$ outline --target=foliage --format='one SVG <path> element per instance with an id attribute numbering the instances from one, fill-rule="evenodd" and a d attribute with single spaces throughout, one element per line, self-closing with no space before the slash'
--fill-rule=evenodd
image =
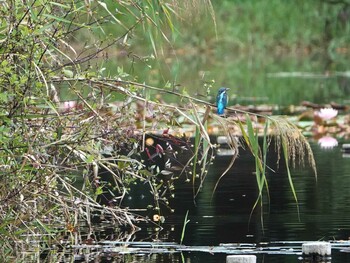
<path id="1" fill-rule="evenodd" d="M 1 149 L 0 154 L 1 178 L 0 211 L 1 223 L 0 232 L 3 251 L 12 251 L 14 241 L 23 240 L 31 236 L 37 236 L 39 241 L 58 242 L 67 237 L 71 242 L 80 243 L 91 238 L 92 222 L 97 215 L 105 217 L 116 224 L 116 229 L 125 226 L 134 229 L 134 223 L 142 218 L 119 206 L 131 186 L 138 181 L 148 182 L 157 207 L 163 196 L 159 194 L 165 184 L 154 176 L 141 161 L 141 153 L 145 131 L 151 128 L 146 122 L 146 109 L 143 116 L 136 116 L 135 104 L 138 100 L 147 109 L 148 105 L 152 107 L 153 114 L 159 116 L 151 124 L 152 128 L 162 129 L 175 122 L 169 115 L 176 111 L 189 119 L 188 115 L 179 108 L 148 100 L 146 87 L 130 81 L 123 83 L 121 79 L 132 78 L 120 68 L 117 75 L 107 81 L 103 76 L 103 62 L 94 59 L 107 58 L 107 53 L 112 47 L 128 45 L 134 30 L 140 27 L 146 30 L 155 28 L 155 32 L 149 32 L 149 37 L 158 32 L 168 41 L 159 25 L 165 20 L 172 29 L 171 5 L 156 1 L 135 3 L 131 1 L 120 1 L 117 6 L 124 12 L 116 12 L 110 4 L 98 1 L 93 3 L 86 2 L 48 1 L 34 0 L 0 2 L 0 11 L 2 15 L 0 38 L 1 71 L 0 80 L 0 135 Z M 116 206 L 104 206 L 96 201 L 109 187 L 114 191 Z M 110 22 L 118 28 L 119 36 L 106 35 L 102 26 Z M 112 175 L 113 182 L 104 182 L 98 178 L 102 169 Z M 91 229 L 85 237 L 79 234 L 79 226 L 84 223 Z M 78 39 L 88 32 L 93 34 L 83 45 Z M 140 123 L 143 127 L 143 135 L 139 133 Z M 161 9 L 165 17 L 158 18 Z M 123 102 L 111 104 L 118 98 Z M 78 185 L 77 181 L 83 181 L 82 187 Z M 170 114 L 164 114 L 164 106 Z"/>
<path id="2" fill-rule="evenodd" d="M 93 219 L 107 218 L 118 229 L 126 226 L 134 231 L 136 222 L 145 219 L 120 206 L 132 186 L 140 182 L 148 187 L 152 194 L 155 209 L 159 210 L 160 204 L 168 205 L 167 195 L 173 188 L 172 180 L 163 180 L 161 170 L 142 162 L 142 154 L 146 154 L 146 131 L 155 131 L 160 133 L 161 138 L 166 138 L 166 150 L 159 143 L 154 146 L 156 153 L 148 155 L 148 161 L 167 154 L 177 161 L 180 155 L 171 148 L 170 141 L 191 155 L 187 161 L 177 165 L 180 175 L 193 182 L 194 196 L 198 194 L 207 173 L 207 167 L 212 161 L 215 148 L 208 134 L 208 121 L 213 119 L 222 124 L 231 141 L 230 146 L 237 150 L 238 146 L 229 127 L 240 127 L 239 123 L 219 118 L 210 111 L 214 105 L 173 90 L 150 86 L 142 83 L 119 67 L 116 74 L 107 73 L 104 64 L 113 48 L 134 45 L 133 38 L 139 29 L 147 32 L 155 55 L 157 50 L 158 37 L 170 43 L 170 39 L 165 32 L 164 27 L 175 33 L 173 21 L 183 6 L 174 0 L 171 5 L 158 1 L 120 1 L 114 3 L 81 1 L 77 2 L 35 0 L 31 1 L 9 1 L 0 3 L 0 12 L 5 19 L 1 21 L 0 44 L 1 67 L 0 74 L 0 144 L 1 189 L 0 196 L 0 233 L 3 251 L 12 251 L 14 242 L 18 247 L 23 240 L 34 236 L 50 245 L 57 242 L 83 243 L 93 238 Z M 257 180 L 260 190 L 265 183 L 265 165 L 266 147 L 261 155 L 252 127 L 248 121 L 248 135 L 244 136 L 257 161 Z M 278 132 L 285 153 L 299 154 L 300 145 L 304 145 L 304 139 L 301 135 L 289 140 L 296 128 L 286 124 Z M 178 134 L 186 125 L 196 128 L 195 145 L 191 147 L 189 140 L 168 133 L 169 128 Z M 152 99 L 150 93 L 168 93 L 182 102 L 176 105 L 165 102 L 160 95 Z M 96 201 L 105 194 L 111 195 L 110 203 L 103 205 Z M 115 34 L 109 35 L 105 30 L 105 24 L 112 24 L 116 29 Z M 79 232 L 81 225 L 88 225 L 87 235 L 82 236 Z M 104 182 L 100 177 L 102 171 L 107 172 L 111 179 Z M 211 14 L 213 9 L 209 1 L 203 1 Z M 196 0 L 193 7 L 200 6 L 200 1 Z M 241 132 L 245 134 L 242 125 Z"/>

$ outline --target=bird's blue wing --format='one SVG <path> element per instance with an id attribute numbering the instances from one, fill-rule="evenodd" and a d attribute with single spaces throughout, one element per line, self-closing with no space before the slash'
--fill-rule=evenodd
<path id="1" fill-rule="evenodd" d="M 223 93 L 219 93 L 217 97 L 217 113 L 220 115 L 224 114 L 224 110 L 227 104 L 227 96 L 226 92 L 221 92 Z"/>

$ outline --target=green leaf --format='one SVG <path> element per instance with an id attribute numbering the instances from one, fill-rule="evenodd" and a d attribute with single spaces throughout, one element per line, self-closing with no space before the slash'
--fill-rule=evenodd
<path id="1" fill-rule="evenodd" d="M 95 156 L 93 155 L 88 155 L 86 161 L 86 163 L 91 163 L 95 160 Z"/>
<path id="2" fill-rule="evenodd" d="M 288 149 L 287 144 L 285 140 L 287 139 L 283 138 L 282 139 L 282 146 L 284 157 L 287 173 L 290 186 L 291 189 L 297 206 L 297 210 L 299 219 L 300 221 L 300 214 L 298 201 L 296 192 L 294 186 L 290 170 L 289 166 Z"/>
<path id="3" fill-rule="evenodd" d="M 182 244 L 185 234 L 186 227 L 187 225 L 190 221 L 191 220 L 187 220 L 188 216 L 189 210 L 187 210 L 184 220 L 183 228 L 182 231 L 181 235 L 180 244 Z"/>
<path id="4" fill-rule="evenodd" d="M 198 158 L 198 154 L 201 137 L 200 134 L 200 130 L 199 126 L 196 126 L 195 136 L 194 151 L 193 162 L 192 177 L 193 185 L 194 185 L 196 173 L 196 170 Z"/>
<path id="5" fill-rule="evenodd" d="M 55 5 L 61 8 L 68 9 L 72 8 L 68 5 L 65 5 L 61 3 L 54 2 L 50 2 L 51 5 Z"/>
<path id="6" fill-rule="evenodd" d="M 103 188 L 104 187 L 100 186 L 96 188 L 95 193 L 96 196 L 100 195 L 104 193 Z"/>
<path id="7" fill-rule="evenodd" d="M 67 69 L 63 69 L 62 71 L 65 76 L 65 77 L 72 78 L 73 78 L 74 74 L 73 71 Z"/>
<path id="8" fill-rule="evenodd" d="M 57 21 L 69 24 L 72 24 L 72 21 L 70 20 L 64 19 L 66 18 L 59 17 L 49 14 L 44 14 L 42 15 L 48 18 L 50 18 Z"/>

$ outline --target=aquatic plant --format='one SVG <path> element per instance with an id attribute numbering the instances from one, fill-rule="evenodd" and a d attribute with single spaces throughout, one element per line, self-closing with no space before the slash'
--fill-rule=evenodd
<path id="1" fill-rule="evenodd" d="M 187 224 L 191 221 L 187 219 L 188 217 L 189 210 L 188 212 L 187 210 L 184 220 L 183 227 L 181 236 L 180 241 L 180 245 L 181 245 L 185 236 L 185 232 Z"/>
<path id="2" fill-rule="evenodd" d="M 313 114 L 316 114 L 314 115 L 326 121 L 334 118 L 338 115 L 338 111 L 332 108 L 323 108 Z"/>
<path id="3" fill-rule="evenodd" d="M 266 182 L 266 159 L 269 131 L 273 130 L 278 139 L 277 148 L 283 150 L 286 164 L 307 152 L 310 163 L 314 167 L 309 146 L 296 127 L 281 119 L 266 117 L 263 149 L 259 147 L 254 122 L 250 121 L 251 113 L 246 114 L 246 126 L 240 121 L 218 117 L 212 110 L 215 105 L 167 87 L 156 87 L 138 82 L 136 77 L 119 67 L 114 75 L 105 72 L 104 62 L 113 48 L 123 49 L 132 44 L 136 30 L 145 30 L 151 40 L 153 52 L 157 55 L 157 38 L 171 42 L 162 29 L 166 25 L 174 32 L 172 21 L 178 14 L 174 10 L 181 5 L 179 0 L 170 5 L 161 1 L 75 2 L 57 1 L 53 2 L 35 1 L 4 1 L 0 3 L 0 14 L 4 17 L 0 33 L 0 143 L 0 205 L 0 234 L 2 255 L 23 250 L 32 245 L 39 247 L 55 244 L 74 244 L 94 241 L 94 220 L 108 220 L 116 231 L 127 228 L 133 231 L 136 223 L 146 219 L 121 205 L 133 184 L 142 183 L 151 192 L 154 202 L 151 207 L 159 212 L 161 204 L 168 206 L 167 194 L 174 189 L 173 181 L 179 177 L 193 183 L 193 197 L 199 193 L 206 177 L 208 168 L 214 157 L 215 145 L 211 142 L 208 131 L 208 123 L 213 119 L 220 124 L 227 135 L 230 147 L 237 150 L 239 144 L 235 138 L 237 126 L 256 160 L 257 181 L 261 195 Z M 167 173 L 146 164 L 141 155 L 147 150 L 146 134 L 156 132 L 182 149 L 190 152 L 190 156 L 185 162 L 169 167 L 178 169 L 178 177 L 166 180 Z M 158 143 L 154 145 L 156 152 L 148 155 L 148 162 L 166 153 L 180 159 L 171 147 L 165 148 Z M 152 92 L 169 95 L 178 99 L 178 104 L 166 102 L 161 96 L 151 97 Z M 190 136 L 183 130 L 189 126 L 194 139 L 194 145 L 178 143 Z M 117 35 L 108 35 L 104 30 L 105 24 L 113 24 Z M 97 201 L 107 193 L 111 198 L 104 205 Z M 102 171 L 109 175 L 110 180 L 102 180 Z M 210 2 L 204 0 L 208 10 L 212 10 Z M 83 235 L 80 231 L 84 226 L 87 230 Z M 81 41 L 88 33 L 91 38 Z M 34 242 L 23 242 L 29 238 Z M 141 62 L 150 58 L 142 57 Z M 199 0 L 194 1 L 196 7 Z M 291 176 L 288 172 L 292 188 Z"/>
<path id="4" fill-rule="evenodd" d="M 247 146 L 250 151 L 253 155 L 255 160 L 255 171 L 256 181 L 259 191 L 257 199 L 252 209 L 252 213 L 259 206 L 263 210 L 263 197 L 266 193 L 269 197 L 269 191 L 274 189 L 269 189 L 267 175 L 276 173 L 268 166 L 266 161 L 271 145 L 274 140 L 274 146 L 271 151 L 277 152 L 277 158 L 276 163 L 278 168 L 281 159 L 285 165 L 291 190 L 295 200 L 298 214 L 299 216 L 299 209 L 297 193 L 294 187 L 291 169 L 296 166 L 304 166 L 308 164 L 314 172 L 315 177 L 317 180 L 317 174 L 316 165 L 312 150 L 307 140 L 299 129 L 285 117 L 281 116 L 269 116 L 249 113 L 235 109 L 228 108 L 234 118 L 219 119 L 224 131 L 229 139 L 228 143 L 235 153 L 232 157 L 230 164 L 226 169 L 217 182 L 215 186 L 214 191 L 219 185 L 221 178 L 226 175 L 237 157 L 239 152 L 238 148 Z M 262 125 L 251 120 L 257 117 L 264 120 Z M 242 138 L 240 144 L 233 138 L 238 133 Z M 262 145 L 260 145 L 259 138 L 262 138 Z M 261 221 L 263 225 L 263 218 L 261 215 Z M 244 126 L 243 122 L 247 123 Z"/>
<path id="5" fill-rule="evenodd" d="M 334 138 L 330 136 L 324 136 L 319 139 L 318 139 L 317 143 L 319 144 L 321 148 L 326 149 L 331 149 L 338 145 L 338 143 L 337 139 Z"/>
<path id="6" fill-rule="evenodd" d="M 171 190 L 173 186 L 149 171 L 142 161 L 141 153 L 144 148 L 146 131 L 165 131 L 168 126 L 177 126 L 176 115 L 186 116 L 190 109 L 150 100 L 147 94 L 147 87 L 127 79 L 134 79 L 120 68 L 117 74 L 108 79 L 104 73 L 103 61 L 111 47 L 124 48 L 131 42 L 134 32 L 139 28 L 149 33 L 149 37 L 155 41 L 155 36 L 160 35 L 164 40 L 169 41 L 161 28 L 164 22 L 172 29 L 172 20 L 176 15 L 173 9 L 179 2 L 175 1 L 170 5 L 159 1 L 79 2 L 53 1 L 6 1 L 0 3 L 0 13 L 2 17 L 0 36 L 0 146 L 0 205 L 0 219 L 1 255 L 26 250 L 25 246 L 45 244 L 93 242 L 93 220 L 107 220 L 114 225 L 115 232 L 124 227 L 135 231 L 135 223 L 147 219 L 120 205 L 132 185 L 139 181 L 149 187 L 153 195 L 156 208 L 167 201 L 163 193 Z M 113 23 L 117 32 L 122 32 L 117 36 L 106 35 L 103 26 Z M 103 194 L 111 194 L 111 203 L 104 205 L 97 202 Z M 102 170 L 108 172 L 113 182 L 104 181 L 100 178 Z M 171 149 L 161 149 L 157 143 L 158 155 L 162 155 Z M 144 112 L 135 111 L 136 104 L 140 102 Z M 88 34 L 92 38 L 86 42 L 79 39 Z M 83 224 L 88 229 L 84 235 L 79 231 Z M 174 139 L 170 133 L 165 135 L 170 140 Z M 154 106 L 149 116 L 148 106 Z M 154 52 L 158 50 L 154 41 Z M 24 243 L 27 238 L 33 241 Z"/>

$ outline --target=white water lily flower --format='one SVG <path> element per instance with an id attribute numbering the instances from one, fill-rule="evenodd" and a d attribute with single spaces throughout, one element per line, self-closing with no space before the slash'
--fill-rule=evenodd
<path id="1" fill-rule="evenodd" d="M 319 144 L 321 148 L 328 149 L 334 148 L 334 147 L 338 145 L 338 141 L 334 138 L 329 136 L 325 136 L 323 137 L 318 140 L 318 144 Z"/>
<path id="2" fill-rule="evenodd" d="M 321 109 L 320 110 L 320 111 L 315 112 L 315 115 L 319 116 L 321 119 L 325 120 L 329 120 L 337 116 L 338 112 L 338 111 L 332 108 L 323 108 Z"/>

